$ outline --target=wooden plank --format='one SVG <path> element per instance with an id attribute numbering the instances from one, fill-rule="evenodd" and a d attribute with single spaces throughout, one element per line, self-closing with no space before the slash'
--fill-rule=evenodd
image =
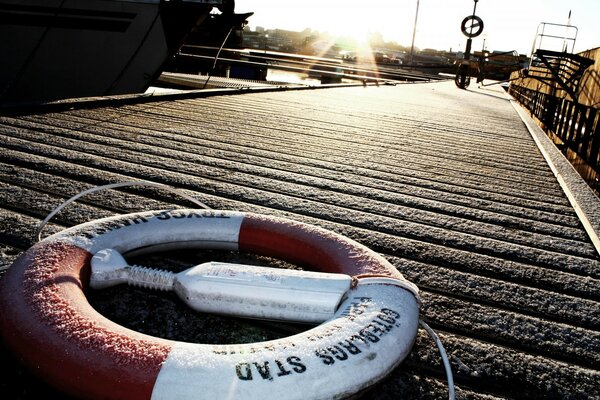
<path id="1" fill-rule="evenodd" d="M 389 87 L 346 88 L 296 92 L 263 93 L 70 110 L 0 118 L 0 277 L 16 256 L 34 243 L 33 233 L 40 220 L 62 200 L 96 185 L 142 178 L 175 186 L 215 208 L 241 210 L 284 216 L 323 227 L 351 237 L 383 255 L 422 290 L 422 314 L 439 332 L 448 349 L 459 395 L 476 399 L 541 397 L 572 398 L 600 397 L 599 332 L 600 260 L 575 213 L 521 120 L 502 93 L 488 90 L 458 91 L 450 82 Z M 173 296 L 124 287 L 87 295 L 94 306 L 115 321 L 136 330 L 176 340 L 218 343 L 288 336 L 299 327 L 257 323 L 191 312 Z M 439 357 L 430 339 L 421 331 L 408 360 L 362 398 L 388 399 L 404 396 L 429 399 L 446 397 L 446 385 Z M 187 206 L 186 201 L 155 189 L 134 188 L 90 195 L 59 214 L 46 229 L 47 234 L 78 223 L 121 212 Z M 209 258 L 266 263 L 270 261 L 232 253 L 192 251 L 136 259 L 153 267 L 164 264 L 175 271 Z M 13 369 L 0 383 L 14 397 L 31 399 L 48 390 L 0 349 L 0 363 Z M 33 380 L 32 390 L 25 387 L 28 380 Z"/>

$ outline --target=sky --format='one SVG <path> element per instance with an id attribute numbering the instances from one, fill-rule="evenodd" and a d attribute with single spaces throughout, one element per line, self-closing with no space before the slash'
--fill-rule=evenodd
<path id="1" fill-rule="evenodd" d="M 351 36 L 362 41 L 372 32 L 380 32 L 386 41 L 393 41 L 406 46 L 411 46 L 417 4 L 417 0 L 305 0 L 301 1 L 277 0 L 236 0 L 236 12 L 255 12 L 249 20 L 250 27 L 278 28 L 296 31 L 301 31 L 307 28 L 336 35 Z M 600 46 L 600 0 L 478 0 L 476 14 L 484 21 L 483 33 L 473 40 L 473 49 L 478 50 L 482 48 L 485 38 L 485 46 L 487 50 L 507 51 L 516 50 L 522 54 L 530 54 L 540 22 L 566 24 L 571 10 L 571 24 L 578 28 L 574 51 L 577 52 Z M 474 0 L 419 0 L 419 8 L 415 46 L 421 49 L 429 48 L 458 51 L 465 49 L 466 38 L 460 31 L 461 20 L 473 12 Z M 545 39 L 544 48 L 560 51 L 562 40 Z M 563 37 L 566 29 L 548 26 L 546 33 Z M 576 33 L 572 29 L 571 38 Z"/>

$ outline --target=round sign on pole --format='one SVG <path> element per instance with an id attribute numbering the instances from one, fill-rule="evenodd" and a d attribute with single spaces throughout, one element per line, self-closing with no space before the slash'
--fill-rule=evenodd
<path id="1" fill-rule="evenodd" d="M 482 32 L 484 27 L 484 23 L 480 17 L 473 15 L 471 15 L 464 18 L 461 24 L 461 30 L 463 34 L 469 38 L 478 37 Z"/>

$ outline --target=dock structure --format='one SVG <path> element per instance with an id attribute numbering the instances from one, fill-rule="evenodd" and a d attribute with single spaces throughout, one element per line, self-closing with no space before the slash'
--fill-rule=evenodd
<path id="1" fill-rule="evenodd" d="M 421 289 L 421 316 L 438 332 L 451 360 L 458 399 L 600 399 L 600 263 L 598 235 L 600 202 L 522 111 L 501 90 L 483 89 L 457 90 L 451 82 L 428 83 L 258 92 L 194 98 L 166 97 L 152 101 L 102 102 L 31 112 L 4 113 L 0 118 L 0 274 L 4 273 L 17 256 L 33 244 L 36 226 L 53 208 L 71 196 L 97 185 L 134 180 L 146 180 L 172 185 L 215 209 L 240 210 L 283 216 L 323 227 L 348 236 L 378 252 Z M 190 312 L 173 297 L 126 286 L 88 294 L 94 307 L 118 323 L 152 335 L 183 341 L 214 343 L 264 340 L 288 335 L 295 329 Z M 362 397 L 370 399 L 437 399 L 447 397 L 447 384 L 437 348 L 421 330 L 409 358 Z M 87 196 L 58 214 L 43 234 L 112 214 L 191 205 L 155 188 L 132 188 Z M 52 390 L 22 368 L 5 348 L 0 348 L 2 398 L 49 398 Z M 177 268 L 195 256 L 207 257 L 199 253 L 168 255 L 165 259 Z"/>

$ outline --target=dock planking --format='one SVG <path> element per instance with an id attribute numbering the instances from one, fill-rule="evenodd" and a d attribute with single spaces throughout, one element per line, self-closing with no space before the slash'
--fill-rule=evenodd
<path id="1" fill-rule="evenodd" d="M 143 179 L 175 186 L 215 209 L 242 210 L 289 217 L 339 232 L 379 252 L 422 290 L 422 316 L 437 330 L 449 353 L 459 397 L 478 399 L 511 398 L 557 398 L 590 399 L 600 397 L 600 257 L 576 213 L 525 125 L 503 92 L 488 90 L 458 91 L 451 82 L 264 92 L 146 102 L 112 103 L 90 107 L 0 116 L 0 275 L 17 256 L 33 244 L 36 226 L 56 205 L 80 191 L 100 184 Z M 89 294 L 90 301 L 99 311 L 120 324 L 142 332 L 175 340 L 217 343 L 264 340 L 293 334 L 298 328 L 195 313 L 185 308 L 173 296 L 120 287 Z M 431 340 L 420 330 L 412 354 L 363 398 L 445 398 L 447 389 L 439 356 Z M 44 234 L 86 221 L 118 213 L 191 205 L 163 191 L 149 188 L 132 188 L 87 196 L 57 215 Z M 16 398 L 36 398 L 50 390 L 39 381 L 31 388 L 29 375 L 2 348 L 0 361 L 9 373 L 0 377 L 0 389 Z M 264 258 L 218 252 L 192 251 L 143 259 L 149 266 L 166 264 L 175 271 L 209 259 L 232 259 L 264 265 Z"/>

